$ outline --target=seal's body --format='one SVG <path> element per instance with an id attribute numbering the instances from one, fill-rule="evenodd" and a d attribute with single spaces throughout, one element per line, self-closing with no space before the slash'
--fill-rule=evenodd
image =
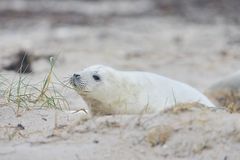
<path id="1" fill-rule="evenodd" d="M 214 105 L 201 93 L 188 85 L 156 74 L 144 72 L 128 71 L 119 71 L 109 67 L 101 65 L 92 66 L 85 69 L 78 74 L 74 74 L 70 81 L 76 90 L 83 98 L 86 101 L 94 115 L 99 114 L 130 114 L 141 113 L 145 112 L 148 113 L 152 113 L 160 111 L 173 106 L 180 103 L 189 103 L 196 102 L 200 103 L 209 107 L 214 107 Z"/>

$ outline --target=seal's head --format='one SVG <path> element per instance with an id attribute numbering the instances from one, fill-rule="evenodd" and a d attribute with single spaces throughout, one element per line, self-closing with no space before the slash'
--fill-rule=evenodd
<path id="1" fill-rule="evenodd" d="M 108 90 L 105 90 L 111 86 L 109 85 L 113 80 L 114 82 L 114 69 L 111 68 L 106 66 L 100 65 L 93 65 L 95 66 L 91 66 L 78 73 L 73 74 L 73 75 L 70 79 L 70 83 L 74 88 L 80 95 L 86 96 L 90 95 L 92 98 L 95 95 L 99 96 Z"/>

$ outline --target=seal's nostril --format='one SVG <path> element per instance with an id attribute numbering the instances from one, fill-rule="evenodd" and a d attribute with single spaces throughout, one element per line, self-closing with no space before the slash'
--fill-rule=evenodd
<path id="1" fill-rule="evenodd" d="M 72 75 L 76 78 L 80 78 L 80 76 L 81 75 L 77 74 Z"/>

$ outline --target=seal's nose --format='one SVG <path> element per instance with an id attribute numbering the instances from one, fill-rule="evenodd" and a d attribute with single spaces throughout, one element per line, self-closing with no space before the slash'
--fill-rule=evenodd
<path id="1" fill-rule="evenodd" d="M 80 79 L 80 75 L 78 74 L 73 74 L 73 77 L 79 79 Z"/>

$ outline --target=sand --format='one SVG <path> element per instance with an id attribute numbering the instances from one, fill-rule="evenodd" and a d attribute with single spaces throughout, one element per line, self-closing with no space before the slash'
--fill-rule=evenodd
<path id="1" fill-rule="evenodd" d="M 156 6 L 156 2 L 148 1 L 119 1 L 115 3 L 111 1 L 90 1 L 53 2 L 50 6 L 42 2 L 32 1 L 15 1 L 11 4 L 4 0 L 0 2 L 0 67 L 8 64 L 11 56 L 23 48 L 31 52 L 35 55 L 59 55 L 54 70 L 60 79 L 64 80 L 85 67 L 95 64 L 102 64 L 109 65 L 122 70 L 138 70 L 158 73 L 189 84 L 203 91 L 218 80 L 239 70 L 240 33 L 239 24 L 231 21 L 229 16 L 235 14 L 214 15 L 218 12 L 205 12 L 205 14 L 190 14 L 178 15 L 178 10 L 158 12 L 152 8 Z M 171 112 L 161 113 L 157 115 L 126 115 L 95 117 L 89 120 L 82 120 L 83 112 L 75 113 L 69 112 L 87 107 L 80 96 L 70 89 L 65 89 L 63 94 L 69 102 L 70 110 L 66 109 L 62 111 L 37 107 L 23 112 L 20 117 L 16 117 L 13 105 L 0 105 L 0 160 L 25 159 L 74 159 L 78 160 L 91 159 L 179 159 L 220 159 L 224 160 L 231 159 L 238 159 L 240 146 L 240 129 L 239 122 L 240 118 L 238 113 L 231 114 L 222 110 L 213 110 L 197 109 L 175 113 Z M 33 62 L 33 73 L 28 75 L 32 81 L 42 80 L 50 68 L 47 60 L 41 59 Z M 14 72 L 1 70 L 1 73 L 13 77 L 18 75 Z"/>

